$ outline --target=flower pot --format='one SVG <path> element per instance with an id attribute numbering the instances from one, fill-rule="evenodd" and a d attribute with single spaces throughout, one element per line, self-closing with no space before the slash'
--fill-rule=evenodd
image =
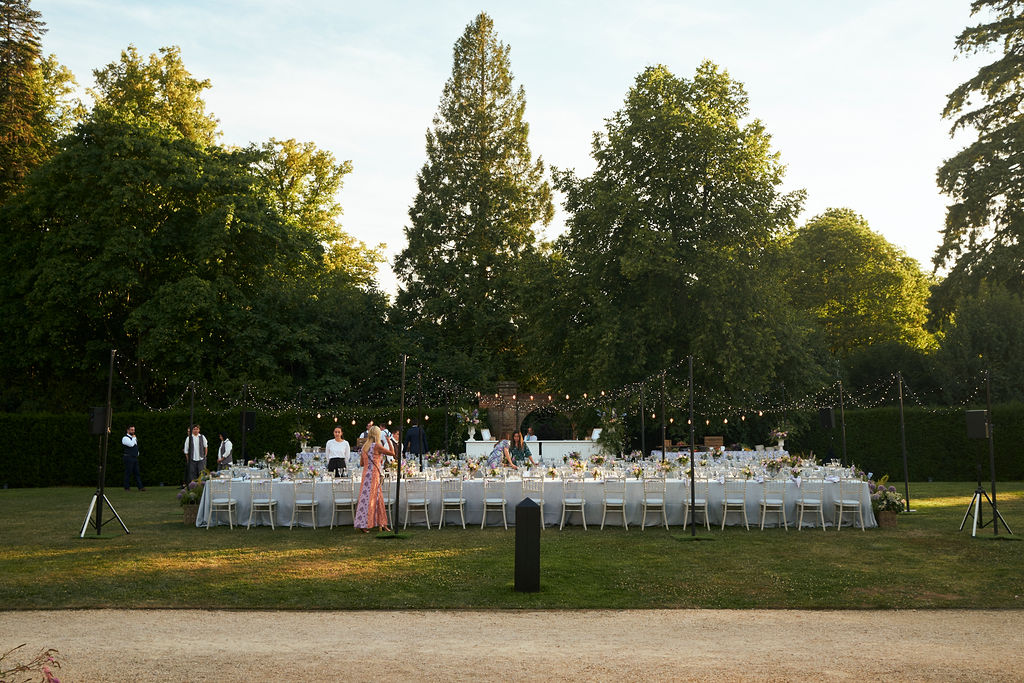
<path id="1" fill-rule="evenodd" d="M 183 506 L 182 505 L 184 524 L 187 526 L 195 526 L 196 524 L 198 514 L 199 506 L 198 504 L 188 504 Z"/>
<path id="2" fill-rule="evenodd" d="M 876 513 L 876 518 L 880 528 L 895 528 L 897 525 L 898 513 L 890 510 L 883 510 Z"/>

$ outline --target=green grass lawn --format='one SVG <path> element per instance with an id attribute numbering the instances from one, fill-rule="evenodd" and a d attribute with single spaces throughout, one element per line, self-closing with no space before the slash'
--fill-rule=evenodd
<path id="1" fill-rule="evenodd" d="M 1024 543 L 1003 533 L 994 541 L 990 527 L 973 537 L 957 530 L 975 487 L 970 483 L 921 483 L 911 487 L 915 513 L 900 515 L 898 528 L 890 530 L 753 530 L 698 531 L 699 542 L 691 541 L 689 529 L 557 529 L 541 533 L 541 592 L 523 595 L 513 591 L 514 530 L 446 527 L 443 531 L 410 528 L 407 539 L 379 539 L 348 528 L 280 530 L 184 527 L 173 488 L 152 488 L 144 493 L 108 490 L 108 496 L 133 533 L 125 535 L 116 523 L 105 526 L 103 538 L 78 536 L 93 489 L 76 488 L 0 490 L 0 609 L 89 608 L 367 609 L 412 608 L 1024 608 Z M 1000 509 L 1011 529 L 1024 536 L 1024 483 L 999 484 Z"/>

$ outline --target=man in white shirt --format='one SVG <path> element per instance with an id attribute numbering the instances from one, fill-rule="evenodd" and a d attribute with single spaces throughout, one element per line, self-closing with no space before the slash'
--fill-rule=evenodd
<path id="1" fill-rule="evenodd" d="M 351 453 L 350 445 L 348 441 L 343 439 L 343 432 L 342 427 L 338 426 L 334 428 L 334 438 L 326 443 L 325 449 L 328 459 L 328 470 L 333 472 L 334 476 L 343 476 L 349 464 Z"/>
<path id="2" fill-rule="evenodd" d="M 527 429 L 527 434 L 524 438 L 525 441 L 537 441 L 537 437 L 534 433 L 532 427 Z"/>
<path id="3" fill-rule="evenodd" d="M 126 431 L 126 435 L 122 438 L 124 473 L 124 489 L 129 492 L 132 478 L 134 475 L 139 491 L 145 491 L 145 487 L 142 484 L 138 458 L 139 452 L 134 425 L 129 425 Z"/>
<path id="4" fill-rule="evenodd" d="M 217 459 L 218 469 L 221 470 L 228 468 L 233 464 L 232 452 L 233 446 L 230 440 L 224 432 L 217 432 L 221 443 L 218 450 Z"/>
<path id="5" fill-rule="evenodd" d="M 206 466 L 207 448 L 208 444 L 204 435 L 200 434 L 200 425 L 196 424 L 192 426 L 190 435 L 185 438 L 184 451 L 188 464 L 188 472 L 189 482 L 198 479 L 201 472 Z"/>

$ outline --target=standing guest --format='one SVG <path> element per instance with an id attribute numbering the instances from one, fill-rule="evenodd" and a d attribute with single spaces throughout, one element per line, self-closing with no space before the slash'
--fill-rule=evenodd
<path id="1" fill-rule="evenodd" d="M 537 441 L 537 436 L 535 435 L 532 427 L 527 429 L 527 434 L 525 437 L 525 441 Z"/>
<path id="2" fill-rule="evenodd" d="M 509 451 L 510 445 L 509 434 L 506 432 L 489 455 L 486 462 L 488 468 L 494 468 L 503 466 L 518 470 L 518 468 L 512 459 Z"/>
<path id="3" fill-rule="evenodd" d="M 124 476 L 124 489 L 129 492 L 133 475 L 140 491 L 146 491 L 142 483 L 138 458 L 139 452 L 136 435 L 136 430 L 134 425 L 129 425 L 126 431 L 126 435 L 122 438 L 123 454 Z"/>
<path id="4" fill-rule="evenodd" d="M 202 470 L 206 468 L 206 459 L 208 447 L 208 443 L 205 436 L 200 433 L 200 424 L 192 424 L 190 435 L 186 437 L 184 445 L 184 452 L 188 465 L 188 475 L 189 481 L 197 480 Z"/>
<path id="5" fill-rule="evenodd" d="M 413 421 L 411 427 L 406 433 L 404 444 L 404 451 L 418 457 L 422 469 L 422 455 L 428 452 L 428 445 L 427 436 L 425 430 L 418 425 L 418 421 Z"/>
<path id="6" fill-rule="evenodd" d="M 233 464 L 232 452 L 233 446 L 230 440 L 224 432 L 218 432 L 218 436 L 221 442 L 218 451 L 217 459 L 218 469 L 221 470 L 228 468 Z"/>
<path id="7" fill-rule="evenodd" d="M 533 459 L 532 454 L 529 448 L 524 442 L 522 432 L 516 431 L 513 435 L 512 442 L 510 448 L 510 453 L 512 461 L 517 465 L 524 465 L 536 466 L 537 462 Z"/>
<path id="8" fill-rule="evenodd" d="M 353 525 L 367 534 L 374 525 L 383 531 L 390 531 L 387 525 L 387 514 L 382 493 L 383 457 L 387 454 L 395 455 L 382 441 L 380 427 L 373 426 L 368 429 L 368 435 L 361 450 L 361 462 L 363 469 L 362 483 Z"/>
<path id="9" fill-rule="evenodd" d="M 348 441 L 343 439 L 343 431 L 340 426 L 336 426 L 333 432 L 334 438 L 326 443 L 325 449 L 328 459 L 328 463 L 327 467 L 336 477 L 344 475 L 347 467 L 350 454 L 350 445 Z"/>

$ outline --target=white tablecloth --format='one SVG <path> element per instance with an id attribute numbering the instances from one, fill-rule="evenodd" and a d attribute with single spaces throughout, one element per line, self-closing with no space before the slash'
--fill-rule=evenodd
<path id="1" fill-rule="evenodd" d="M 689 492 L 683 479 L 668 479 L 666 483 L 667 516 L 669 525 L 681 525 L 683 520 L 683 496 Z M 465 513 L 467 524 L 480 524 L 482 514 L 483 482 L 480 478 L 464 481 L 463 495 L 466 499 Z M 557 525 L 561 519 L 562 480 L 545 479 L 543 512 L 545 523 Z M 584 488 L 586 521 L 588 525 L 600 523 L 603 510 L 603 481 L 587 479 Z M 274 481 L 273 494 L 278 501 L 275 524 L 287 526 L 294 506 L 294 490 L 290 481 Z M 643 515 L 643 488 L 641 480 L 627 479 L 626 484 L 626 515 L 630 526 L 639 525 Z M 330 481 L 318 481 L 316 485 L 317 509 L 317 526 L 329 526 L 333 509 L 333 495 Z M 246 525 L 250 516 L 251 487 L 249 481 L 232 481 L 232 496 L 237 502 L 236 524 Z M 749 480 L 746 504 L 747 516 L 751 525 L 759 524 L 763 484 Z M 709 486 L 709 517 L 712 525 L 721 525 L 724 484 L 713 479 Z M 515 507 L 522 499 L 522 480 L 510 479 L 506 483 L 506 514 L 511 525 L 515 520 Z M 834 526 L 834 501 L 838 493 L 839 483 L 825 481 L 824 490 L 824 515 L 827 525 Z M 796 523 L 799 488 L 795 481 L 789 481 L 786 490 L 786 517 L 792 527 Z M 428 484 L 431 525 L 436 527 L 440 508 L 440 482 L 432 479 Z M 860 482 L 860 496 L 866 528 L 877 526 L 871 507 L 869 491 L 865 482 Z M 209 486 L 201 499 L 196 527 L 205 527 L 209 506 Z M 218 511 L 213 517 L 212 525 L 228 524 L 227 512 Z M 423 512 L 412 512 L 409 524 L 424 525 Z M 253 524 L 269 525 L 268 513 L 256 513 Z M 405 480 L 403 480 L 399 524 L 405 519 Z M 488 517 L 488 525 L 501 525 L 501 515 L 492 511 Z M 337 524 L 352 525 L 351 515 L 339 512 Z M 742 514 L 731 513 L 727 525 L 742 524 Z M 567 514 L 566 523 L 581 524 L 579 512 Z M 778 526 L 778 514 L 769 513 L 765 526 Z M 459 523 L 458 512 L 447 512 L 446 524 Z M 312 526 L 308 512 L 295 521 L 297 525 Z M 817 515 L 804 515 L 804 526 L 817 525 Z M 647 526 L 660 524 L 660 516 L 648 513 Z M 621 515 L 614 513 L 606 524 L 621 525 Z M 848 525 L 855 515 L 846 513 L 843 522 Z"/>

